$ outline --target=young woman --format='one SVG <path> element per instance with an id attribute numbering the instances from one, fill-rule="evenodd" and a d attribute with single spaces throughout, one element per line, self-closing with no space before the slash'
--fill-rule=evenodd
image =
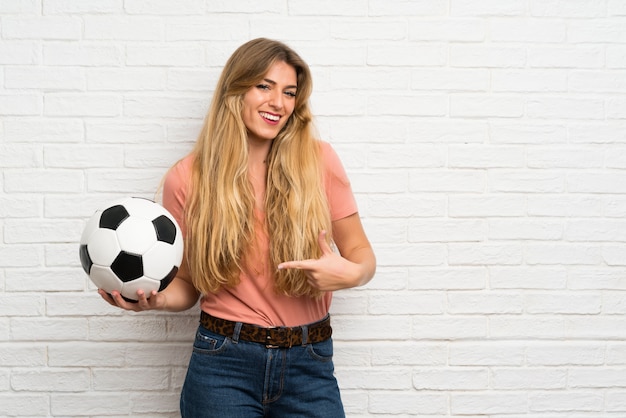
<path id="1" fill-rule="evenodd" d="M 99 292 L 108 303 L 132 311 L 155 309 L 180 311 L 192 308 L 200 297 L 201 317 L 181 398 L 181 415 L 186 418 L 215 417 L 344 417 L 344 413 L 333 368 L 330 319 L 328 315 L 333 291 L 363 285 L 375 275 L 375 257 L 361 223 L 347 176 L 331 145 L 314 138 L 309 100 L 313 84 L 307 64 L 286 44 L 266 39 L 255 39 L 239 47 L 228 60 L 220 77 L 204 125 L 193 151 L 168 171 L 163 188 L 163 204 L 178 220 L 185 236 L 185 255 L 179 274 L 164 291 L 147 295 L 139 290 L 137 303 L 127 303 L 118 292 Z"/>

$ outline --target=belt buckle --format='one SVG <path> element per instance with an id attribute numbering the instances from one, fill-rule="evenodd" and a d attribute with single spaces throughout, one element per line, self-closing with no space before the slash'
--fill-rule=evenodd
<path id="1" fill-rule="evenodd" d="M 271 343 L 272 338 L 271 331 L 277 329 L 276 327 L 269 327 L 264 329 L 266 330 L 265 334 L 266 342 L 265 347 L 269 349 L 276 349 L 281 347 L 279 346 Z"/>

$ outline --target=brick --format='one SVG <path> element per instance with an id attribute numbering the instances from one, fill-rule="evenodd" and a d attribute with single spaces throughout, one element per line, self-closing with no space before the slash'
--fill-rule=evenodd
<path id="1" fill-rule="evenodd" d="M 489 72 L 483 69 L 419 69 L 411 71 L 411 88 L 417 90 L 436 90 L 459 91 L 487 91 L 489 83 Z"/>
<path id="2" fill-rule="evenodd" d="M 96 391 L 109 391 L 116 390 L 120 391 L 139 390 L 163 390 L 168 388 L 169 378 L 169 370 L 157 367 L 143 368 L 136 368 L 128 367 L 123 370 L 107 368 L 97 368 L 93 370 L 93 386 Z"/>
<path id="3" fill-rule="evenodd" d="M 87 142 L 95 142 L 103 144 L 143 144 L 147 142 L 157 143 L 165 141 L 165 128 L 161 123 L 149 121 L 144 122 L 134 119 L 128 122 L 123 120 L 116 124 L 112 124 L 107 122 L 92 121 L 85 123 L 85 138 Z"/>
<path id="4" fill-rule="evenodd" d="M 422 392 L 386 391 L 372 391 L 369 395 L 369 405 L 368 412 L 375 414 L 384 413 L 395 415 L 403 414 L 407 415 L 414 415 L 417 413 L 421 415 L 445 415 L 448 409 L 448 402 L 446 394 L 434 392 Z"/>
<path id="5" fill-rule="evenodd" d="M 528 63 L 530 67 L 535 68 L 601 68 L 604 64 L 604 52 L 600 47 L 593 45 L 575 45 L 571 46 L 531 46 L 528 50 Z"/>
<path id="6" fill-rule="evenodd" d="M 0 114 L 11 116 L 28 116 L 32 115 L 36 116 L 41 114 L 43 107 L 43 100 L 38 94 L 25 94 L 0 94 Z"/>
<path id="7" fill-rule="evenodd" d="M 485 288 L 487 272 L 483 267 L 459 267 L 433 268 L 413 267 L 410 271 L 410 275 L 407 289 L 412 290 L 477 290 Z"/>
<path id="8" fill-rule="evenodd" d="M 40 295 L 31 295 L 27 294 L 23 295 L 7 294 L 2 294 L 0 297 L 0 316 L 5 316 L 9 317 L 14 316 L 28 317 L 29 316 L 39 316 L 43 314 L 44 310 L 44 301 Z"/>
<path id="9" fill-rule="evenodd" d="M 514 217 L 523 216 L 526 212 L 526 198 L 521 195 L 515 196 L 494 194 L 492 195 L 487 194 L 478 196 L 461 196 L 455 195 L 449 197 L 448 210 L 449 216 L 454 217 Z"/>
<path id="10" fill-rule="evenodd" d="M 469 118 L 478 117 L 482 118 L 491 117 L 521 117 L 524 113 L 524 100 L 520 97 L 494 95 L 490 96 L 470 94 L 453 94 L 450 98 L 450 114 L 454 117 L 464 117 Z"/>
<path id="11" fill-rule="evenodd" d="M 487 334 L 487 327 L 486 318 L 455 315 L 457 316 L 420 316 L 414 315 L 412 318 L 412 328 L 411 338 L 419 340 L 457 340 L 479 338 L 484 338 Z"/>
<path id="12" fill-rule="evenodd" d="M 374 297 L 369 300 L 369 313 L 377 315 L 414 315 L 443 314 L 445 307 L 445 299 L 443 294 L 420 292 L 409 292 L 405 291 L 402 295 L 392 294 L 387 294 L 380 292 Z"/>
<path id="13" fill-rule="evenodd" d="M 191 116 L 203 117 L 208 107 L 207 99 L 202 97 L 162 97 L 140 96 L 127 96 L 124 100 L 123 106 L 124 108 L 124 115 L 128 117 L 141 118 L 156 118 L 160 117 L 167 118 L 187 118 Z"/>
<path id="14" fill-rule="evenodd" d="M 9 41 L 3 40 L 2 44 L 0 44 L 0 64 L 5 65 L 31 65 L 36 64 L 41 61 L 40 54 L 41 56 L 40 49 L 35 41 Z"/>
<path id="15" fill-rule="evenodd" d="M 17 168 L 21 167 L 28 168 L 42 167 L 41 149 L 30 146 L 18 144 L 20 145 L 0 145 L 0 167 L 5 168 Z"/>
<path id="16" fill-rule="evenodd" d="M 447 51 L 443 46 L 434 44 L 412 44 L 384 43 L 379 44 L 377 43 L 367 47 L 367 64 L 374 66 L 407 66 L 411 67 L 434 66 L 440 66 L 445 64 Z"/>
<path id="17" fill-rule="evenodd" d="M 286 6 L 284 1 L 278 0 L 271 0 L 264 2 L 259 2 L 252 0 L 243 0 L 239 3 L 235 4 L 227 0 L 217 0 L 209 2 L 206 6 L 208 14 L 219 13 L 235 13 L 252 14 L 267 13 L 274 14 L 286 12 Z"/>
<path id="18" fill-rule="evenodd" d="M 181 44 L 174 46 L 159 45 L 155 46 L 151 43 L 145 43 L 143 44 L 131 44 L 126 47 L 126 52 L 125 63 L 129 66 L 161 66 L 165 67 L 170 66 L 180 66 L 193 67 L 202 65 L 204 62 L 204 51 L 202 47 L 196 44 Z"/>
<path id="19" fill-rule="evenodd" d="M 128 415 L 130 410 L 130 400 L 126 392 L 79 392 L 77 393 L 63 393 L 53 394 L 50 398 L 50 409 L 53 414 L 63 416 L 103 415 L 104 416 L 113 414 L 120 415 Z"/>
<path id="20" fill-rule="evenodd" d="M 616 43 L 620 43 L 626 41 L 626 34 L 622 29 L 625 21 L 624 18 L 619 18 L 614 18 L 577 20 L 573 20 L 568 26 L 568 41 L 572 43 L 595 43 L 599 42 Z"/>
<path id="21" fill-rule="evenodd" d="M 427 366 L 444 366 L 447 362 L 447 344 L 440 342 L 412 342 L 408 341 L 406 342 L 401 342 L 388 346 L 385 344 L 378 343 L 372 346 L 371 350 L 372 364 L 381 366 L 388 365 L 404 365 L 408 366 L 412 365 Z"/>
<path id="22" fill-rule="evenodd" d="M 532 220 L 513 220 L 511 219 L 501 220 L 496 219 L 488 221 L 488 238 L 496 240 L 559 240 L 564 238 L 563 229 L 563 222 L 558 221 Z"/>
<path id="23" fill-rule="evenodd" d="M 267 37 L 275 39 L 289 39 L 290 42 L 299 41 L 321 41 L 327 39 L 330 26 L 329 20 L 320 20 L 315 18 L 301 17 L 293 17 L 288 20 L 272 17 L 256 17 L 249 20 L 249 32 L 251 38 L 263 37 Z"/>
<path id="24" fill-rule="evenodd" d="M 4 197 L 0 197 L 0 218 L 6 219 L 9 218 L 20 218 L 37 217 L 41 212 L 41 203 L 37 197 L 29 196 L 24 196 L 24 197 L 8 195 Z"/>
<path id="25" fill-rule="evenodd" d="M 368 1 L 364 0 L 349 0 L 341 2 L 335 2 L 331 0 L 322 0 L 314 4 L 311 3 L 304 0 L 288 0 L 288 14 L 294 16 L 305 16 L 310 15 L 317 16 L 319 13 L 319 9 L 324 10 L 324 14 L 330 16 L 348 16 L 352 17 L 361 16 L 366 16 L 368 9 Z"/>
<path id="26" fill-rule="evenodd" d="M 421 220 L 411 220 L 406 228 L 408 232 L 408 242 L 470 242 L 484 241 L 487 236 L 487 222 L 483 220 L 443 219 L 445 220 L 426 219 Z"/>
<path id="27" fill-rule="evenodd" d="M 70 17 L 43 17 L 39 18 L 27 17 L 23 17 L 15 18 L 7 17 L 3 19 L 2 35 L 6 39 L 32 39 L 55 40 L 78 40 L 81 36 L 81 22 L 78 18 Z"/>
<path id="28" fill-rule="evenodd" d="M 606 64 L 608 68 L 626 68 L 626 47 L 619 45 L 611 45 L 606 47 Z"/>
<path id="29" fill-rule="evenodd" d="M 425 369 L 421 368 L 413 370 L 413 385 L 416 390 L 451 391 L 480 390 L 484 390 L 488 388 L 489 384 L 489 373 L 487 369 L 477 368 L 449 368 L 445 370 L 435 369 Z"/>
<path id="30" fill-rule="evenodd" d="M 41 292 L 83 291 L 85 285 L 86 276 L 81 269 L 57 268 L 34 269 L 26 268 L 20 268 L 18 269 L 8 269 L 6 276 L 6 290 L 10 292 L 26 292 L 28 291 Z"/>
<path id="31" fill-rule="evenodd" d="M 504 70 L 495 69 L 491 71 L 491 87 L 494 92 L 566 92 L 568 88 L 568 83 L 567 72 L 560 69 L 550 69 L 544 70 L 542 69 Z"/>
<path id="32" fill-rule="evenodd" d="M 475 145 L 452 145 L 448 147 L 448 167 L 459 168 L 519 168 L 525 166 L 524 154 L 519 147 L 497 145 L 499 146 L 479 145 Z"/>
<path id="33" fill-rule="evenodd" d="M 11 336 L 14 341 L 37 341 L 48 340 L 53 341 L 84 340 L 87 336 L 87 319 L 83 318 L 75 318 L 51 319 L 39 317 L 40 318 L 16 318 L 11 320 Z"/>
<path id="34" fill-rule="evenodd" d="M 478 170 L 456 170 L 452 171 L 434 170 L 425 170 L 417 171 L 410 172 L 409 186 L 409 190 L 413 192 L 480 192 L 484 191 L 485 185 L 485 173 Z"/>
<path id="35" fill-rule="evenodd" d="M 449 292 L 447 297 L 448 301 L 447 306 L 447 312 L 454 314 L 509 314 L 522 313 L 523 309 L 522 297 L 517 294 L 497 292 L 486 293 L 465 291 L 466 292 Z"/>
<path id="36" fill-rule="evenodd" d="M 0 245 L 0 267 L 7 268 L 37 267 L 42 265 L 43 261 L 43 253 L 40 249 L 31 245 Z"/>
<path id="37" fill-rule="evenodd" d="M 121 115 L 122 107 L 120 98 L 112 95 L 80 94 L 51 93 L 45 96 L 44 105 L 44 112 L 46 116 L 90 116 L 109 117 Z"/>
<path id="38" fill-rule="evenodd" d="M 490 393 L 480 392 L 478 393 L 456 393 L 451 396 L 451 412 L 454 414 L 460 414 L 464 415 L 482 413 L 496 414 L 499 413 L 506 414 L 527 412 L 528 402 L 525 395 L 521 393 L 496 392 Z"/>
<path id="39" fill-rule="evenodd" d="M 2 0 L 0 3 L 0 13 L 13 14 L 29 14 L 38 13 L 41 8 L 39 0 L 25 0 L 16 2 L 9 0 Z"/>
<path id="40" fill-rule="evenodd" d="M 93 66 L 97 67 L 106 66 L 118 66 L 122 63 L 123 49 L 118 45 L 107 45 L 109 44 L 83 42 L 79 43 L 55 43 L 51 42 L 43 45 L 43 60 L 44 64 L 54 66 L 85 66 L 89 67 Z"/>
<path id="41" fill-rule="evenodd" d="M 383 369 L 372 368 L 364 369 L 354 369 L 350 368 L 338 373 L 337 379 L 342 382 L 342 387 L 349 389 L 376 390 L 386 389 L 389 390 L 408 390 L 411 386 L 411 373 L 410 369 L 402 368 L 400 369 L 387 367 Z"/>
<path id="42" fill-rule="evenodd" d="M 475 18 L 465 19 L 452 18 L 448 17 L 444 19 L 412 20 L 409 27 L 409 40 L 414 41 L 437 41 L 435 42 L 446 41 L 479 42 L 485 40 L 486 34 L 484 20 Z"/>
<path id="43" fill-rule="evenodd" d="M 9 67 L 4 69 L 5 75 L 5 87 L 8 89 L 23 89 L 46 90 L 84 90 L 86 84 L 84 72 L 80 69 L 74 68 L 65 68 L 13 67 Z"/>
<path id="44" fill-rule="evenodd" d="M 87 90 L 94 91 L 131 91 L 135 90 L 140 91 L 161 90 L 165 88 L 166 82 L 166 74 L 164 70 L 160 69 L 148 69 L 127 68 L 123 69 L 90 69 L 87 71 L 86 82 Z"/>
<path id="45" fill-rule="evenodd" d="M 568 136 L 568 132 L 566 127 L 563 123 L 528 121 L 522 122 L 510 121 L 508 123 L 498 122 L 490 122 L 490 133 L 491 141 L 498 144 L 562 144 L 567 142 Z"/>
<path id="46" fill-rule="evenodd" d="M 337 315 L 333 323 L 333 328 L 336 334 L 336 338 L 341 341 L 346 340 L 357 340 L 368 339 L 377 334 L 377 339 L 387 339 L 402 340 L 404 333 L 398 331 L 410 329 L 410 318 L 401 316 L 395 318 L 391 321 L 389 316 L 373 316 L 368 318 L 356 316 L 341 316 Z M 365 327 L 362 326 L 366 321 L 369 325 Z"/>
<path id="47" fill-rule="evenodd" d="M 440 119 L 422 119 L 410 123 L 408 140 L 412 143 L 426 143 L 430 142 L 445 143 L 481 143 L 487 140 L 489 136 L 488 129 L 488 124 L 482 120 L 455 119 L 452 124 L 447 120 L 439 118 Z"/>
<path id="48" fill-rule="evenodd" d="M 450 7 L 450 14 L 453 16 L 496 16 L 500 15 L 511 16 L 522 16 L 526 14 L 527 6 L 525 1 L 521 0 L 506 0 L 502 1 L 492 0 L 487 0 L 477 4 L 470 0 L 451 0 Z"/>
<path id="49" fill-rule="evenodd" d="M 115 40 L 138 41 L 159 41 L 163 39 L 165 30 L 163 22 L 160 18 L 146 17 L 139 17 L 129 16 L 122 18 L 115 16 L 86 16 L 84 19 L 84 39 L 89 40 Z"/>
<path id="50" fill-rule="evenodd" d="M 126 12 L 130 14 L 136 14 L 175 15 L 195 15 L 203 13 L 205 7 L 203 3 L 192 0 L 182 0 L 174 4 L 166 0 L 138 0 L 125 5 Z"/>
<path id="51" fill-rule="evenodd" d="M 564 192 L 566 183 L 565 173 L 554 170 L 544 170 L 540 171 L 522 170 L 495 169 L 490 172 L 489 178 L 490 192 L 497 192 L 536 193 L 555 193 Z"/>
<path id="52" fill-rule="evenodd" d="M 531 343 L 526 350 L 526 357 L 528 364 L 538 366 L 565 366 L 563 365 L 598 366 L 604 364 L 605 360 L 605 345 L 600 343 L 586 342 L 555 341 L 551 342 Z"/>
<path id="53" fill-rule="evenodd" d="M 74 143 L 82 141 L 84 137 L 84 129 L 82 120 L 75 118 L 36 118 L 39 123 L 35 123 L 35 118 L 26 117 L 15 118 L 4 120 L 4 138 L 6 142 L 43 143 Z"/>
<path id="54" fill-rule="evenodd" d="M 599 314 L 602 309 L 602 296 L 599 294 L 587 293 L 565 295 L 555 294 L 526 294 L 524 298 L 525 311 L 532 314 L 587 314 L 592 315 Z"/>
<path id="55" fill-rule="evenodd" d="M 49 398 L 40 394 L 29 394 L 8 392 L 8 393 L 5 392 L 0 395 L 0 414 L 7 416 L 44 416 L 48 414 L 50 409 L 50 402 Z"/>
<path id="56" fill-rule="evenodd" d="M 248 33 L 248 23 L 246 18 L 234 16 L 230 17 L 222 16 L 221 18 L 190 20 L 186 19 L 180 23 L 170 23 L 166 25 L 165 34 L 167 41 L 210 41 L 223 40 L 244 39 Z"/>
<path id="57" fill-rule="evenodd" d="M 13 371 L 11 378 L 11 385 L 13 390 L 20 391 L 46 392 L 50 391 L 59 392 L 76 392 L 88 390 L 90 387 L 90 371 L 87 369 L 45 369 L 41 370 L 36 369 L 25 371 Z"/>
<path id="58" fill-rule="evenodd" d="M 79 192 L 83 190 L 84 181 L 83 174 L 75 170 L 12 170 L 4 173 L 4 187 L 6 192 L 68 192 L 72 193 Z"/>
<path id="59" fill-rule="evenodd" d="M 592 0 L 576 0 L 572 1 L 554 0 L 530 0 L 530 12 L 532 16 L 547 17 L 560 17 L 582 18 L 605 17 L 605 4 Z"/>
<path id="60" fill-rule="evenodd" d="M 4 367 L 41 367 L 45 366 L 47 362 L 46 347 L 40 344 L 35 345 L 31 344 L 0 343 L 0 358 Z"/>
<path id="61" fill-rule="evenodd" d="M 450 47 L 450 65 L 454 67 L 458 67 L 477 68 L 481 67 L 494 68 L 521 68 L 526 66 L 527 62 L 527 53 L 525 49 L 520 47 L 514 46 L 480 45 L 452 44 Z"/>
<path id="62" fill-rule="evenodd" d="M 550 43 L 561 43 L 566 40 L 567 26 L 563 20 L 549 19 L 523 19 L 495 18 L 489 20 L 489 35 L 491 41 L 496 42 L 532 42 L 533 44 Z"/>
<path id="63" fill-rule="evenodd" d="M 599 393 L 594 393 L 582 391 L 572 391 L 565 393 L 556 391 L 552 392 L 545 391 L 529 395 L 528 401 L 530 410 L 536 412 L 581 411 L 593 412 L 602 411 L 604 403 L 604 396 Z"/>
<path id="64" fill-rule="evenodd" d="M 93 317 L 88 320 L 89 338 L 93 341 L 135 341 L 139 340 L 146 341 L 162 341 L 165 333 L 165 319 L 158 317 L 128 318 L 123 318 Z"/>
<path id="65" fill-rule="evenodd" d="M 370 0 L 369 2 L 368 11 L 370 16 L 439 16 L 447 14 L 447 2 L 444 0 L 400 0 L 394 2 L 393 7 L 389 7 L 388 1 L 384 0 Z"/>
<path id="66" fill-rule="evenodd" d="M 365 39 L 380 40 L 404 40 L 407 36 L 407 26 L 406 22 L 402 21 L 380 20 L 382 21 L 355 21 L 352 18 L 343 20 L 335 20 L 331 21 L 329 32 L 331 37 L 338 40 L 352 40 L 357 41 Z M 315 4 L 316 9 L 321 5 Z"/>
<path id="67" fill-rule="evenodd" d="M 71 0 L 45 0 L 43 3 L 43 14 L 48 15 L 86 14 L 93 13 L 108 13 L 113 14 L 123 12 L 123 0 L 84 0 L 80 2 L 76 2 Z"/>
<path id="68" fill-rule="evenodd" d="M 525 267 L 506 267 L 494 266 L 489 268 L 489 285 L 493 289 L 565 289 L 568 282 L 568 278 L 566 269 L 562 267 L 541 267 L 537 266 Z"/>
<path id="69" fill-rule="evenodd" d="M 89 191 L 95 193 L 111 193 L 136 194 L 153 194 L 156 190 L 162 177 L 165 173 L 165 170 L 143 170 L 121 169 L 115 171 L 102 169 L 91 170 L 87 174 L 87 183 Z"/>

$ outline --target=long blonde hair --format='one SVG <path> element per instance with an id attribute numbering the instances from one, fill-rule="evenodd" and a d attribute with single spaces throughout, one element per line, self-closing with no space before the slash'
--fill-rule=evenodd
<path id="1" fill-rule="evenodd" d="M 265 201 L 265 220 L 270 242 L 270 267 L 272 272 L 280 262 L 321 257 L 317 238 L 321 230 L 330 231 L 330 217 L 322 180 L 319 144 L 312 134 L 312 117 L 308 102 L 312 89 L 312 81 L 309 67 L 293 50 L 281 42 L 260 38 L 248 42 L 238 48 L 227 61 L 216 87 L 209 111 L 194 149 L 191 187 L 185 211 L 187 234 L 185 243 L 186 257 L 194 286 L 203 294 L 216 292 L 224 286 L 238 285 L 246 253 L 254 240 L 254 193 L 248 177 L 248 158 L 247 131 L 242 118 L 242 103 L 244 94 L 260 81 L 274 63 L 283 61 L 296 69 L 297 87 L 294 110 L 285 126 L 273 141 L 267 158 L 268 170 Z M 309 285 L 302 271 L 287 269 L 275 272 L 275 288 L 277 292 L 292 296 L 320 296 L 321 292 Z"/>

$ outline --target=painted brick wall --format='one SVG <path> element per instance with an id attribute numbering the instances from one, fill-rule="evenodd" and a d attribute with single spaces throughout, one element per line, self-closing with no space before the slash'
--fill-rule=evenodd
<path id="1" fill-rule="evenodd" d="M 376 249 L 379 266 L 376 278 L 366 288 L 337 292 L 334 307 L 337 373 L 349 417 L 626 418 L 626 2 L 619 0 L 268 0 L 264 1 L 188 0 L 0 0 L 0 416 L 41 417 L 177 417 L 178 399 L 198 312 L 129 314 L 110 308 L 100 299 L 79 266 L 77 243 L 85 221 L 95 208 L 121 195 L 152 196 L 167 167 L 191 149 L 222 65 L 237 45 L 263 35 L 287 41 L 312 65 L 316 88 L 312 101 L 321 137 L 335 145 L 350 175 L 368 234 Z"/>

